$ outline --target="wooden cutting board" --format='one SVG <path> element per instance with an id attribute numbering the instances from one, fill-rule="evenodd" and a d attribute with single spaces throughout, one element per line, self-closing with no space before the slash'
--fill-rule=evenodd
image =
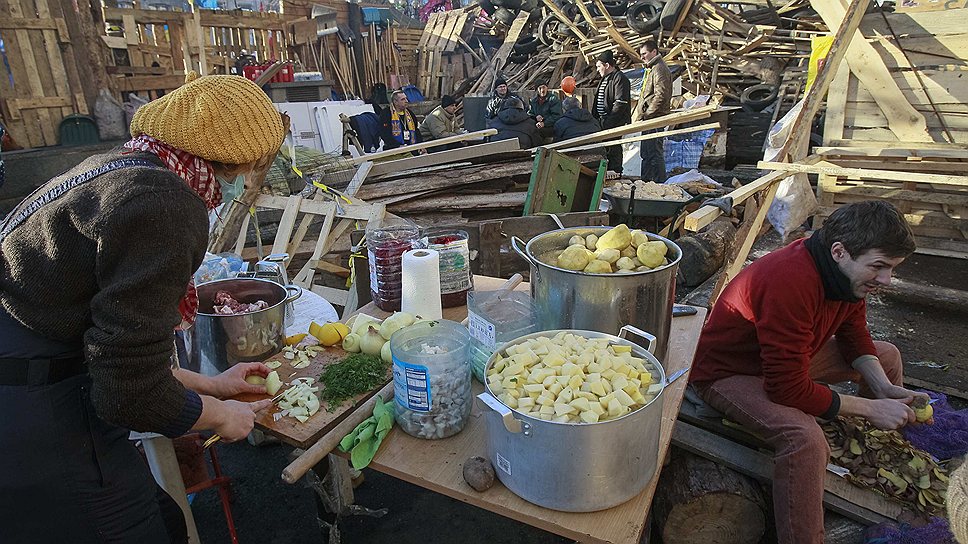
<path id="1" fill-rule="evenodd" d="M 298 448 L 306 449 L 317 441 L 350 413 L 381 389 L 392 378 L 392 370 L 388 369 L 387 380 L 373 390 L 346 401 L 331 411 L 324 401 L 319 411 L 302 424 L 293 417 L 284 417 L 275 422 L 273 415 L 281 410 L 275 404 L 259 413 L 255 423 L 257 428 L 280 439 L 284 442 Z M 286 388 L 293 379 L 300 377 L 312 377 L 319 383 L 319 377 L 325 367 L 343 360 L 350 354 L 338 347 L 329 347 L 312 359 L 309 366 L 295 371 L 292 367 L 293 361 L 287 360 L 281 352 L 266 361 L 279 361 L 283 364 L 276 369 Z M 244 394 L 233 398 L 240 401 L 249 402 L 270 398 L 266 395 Z"/>

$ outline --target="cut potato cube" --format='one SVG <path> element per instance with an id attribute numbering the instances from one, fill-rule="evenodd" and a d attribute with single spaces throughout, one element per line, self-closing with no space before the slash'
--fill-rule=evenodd
<path id="1" fill-rule="evenodd" d="M 513 397 L 508 397 L 505 403 L 508 407 L 513 408 L 517 408 L 518 404 L 518 399 L 517 399 Z"/>
<path id="2" fill-rule="evenodd" d="M 661 392 L 662 388 L 662 384 L 654 384 L 650 385 L 647 391 L 647 395 L 652 395 L 653 397 L 657 395 Z"/>
<path id="3" fill-rule="evenodd" d="M 556 403 L 567 403 L 574 399 L 574 392 L 570 387 L 566 387 L 558 394 L 557 398 Z"/>
<path id="4" fill-rule="evenodd" d="M 567 415 L 562 415 L 560 416 L 556 416 L 552 418 L 552 421 L 559 423 L 569 423 L 571 422 L 571 418 Z"/>
<path id="5" fill-rule="evenodd" d="M 570 376 L 566 375 L 561 375 L 563 376 L 556 376 L 556 379 L 557 383 L 563 386 L 567 386 L 570 379 Z"/>
<path id="6" fill-rule="evenodd" d="M 524 365 L 516 362 L 506 367 L 502 373 L 505 376 L 514 377 L 518 376 L 522 373 L 524 369 Z"/>
<path id="7" fill-rule="evenodd" d="M 582 421 L 586 423 L 595 423 L 599 421 L 599 416 L 596 412 L 590 411 L 582 411 L 579 416 Z"/>
<path id="8" fill-rule="evenodd" d="M 606 394 L 608 394 L 612 392 L 613 391 L 610 380 L 605 380 L 603 379 L 600 383 L 601 383 Z"/>
<path id="9" fill-rule="evenodd" d="M 562 367 L 562 374 L 570 376 L 578 374 L 581 372 L 581 368 L 577 365 L 569 362 L 570 363 L 565 363 Z"/>
<path id="10" fill-rule="evenodd" d="M 543 420 L 550 421 L 552 420 L 552 414 L 549 414 L 540 413 L 536 414 L 536 417 Z"/>
<path id="11" fill-rule="evenodd" d="M 533 400 L 530 398 L 523 398 L 518 400 L 518 406 L 519 410 L 523 410 L 527 409 L 528 410 L 535 405 Z"/>
<path id="12" fill-rule="evenodd" d="M 602 381 L 601 380 L 602 378 L 600 373 L 590 373 L 586 376 L 585 381 L 591 383 Z"/>
<path id="13" fill-rule="evenodd" d="M 557 353 L 550 353 L 544 357 L 543 361 L 546 367 L 556 367 L 564 365 L 566 362 L 563 356 Z"/>
<path id="14" fill-rule="evenodd" d="M 646 385 L 650 384 L 654 381 L 652 376 L 651 373 L 647 372 L 642 372 L 638 375 L 642 385 Z"/>
<path id="15" fill-rule="evenodd" d="M 629 385 L 627 377 L 620 373 L 616 373 L 616 375 L 611 378 L 610 381 L 613 390 L 620 390 Z"/>
<path id="16" fill-rule="evenodd" d="M 634 398 L 634 394 L 639 391 L 639 387 L 632 383 L 628 383 L 630 384 L 623 388 L 622 387 L 622 391 L 631 396 Z"/>
<path id="17" fill-rule="evenodd" d="M 590 410 L 600 416 L 601 416 L 607 413 L 606 407 L 601 406 L 600 402 L 591 402 L 590 405 Z"/>
<path id="18" fill-rule="evenodd" d="M 605 384 L 608 382 L 600 381 L 592 382 L 590 386 L 590 391 L 599 397 L 605 396 L 608 393 L 605 389 Z"/>
<path id="19" fill-rule="evenodd" d="M 555 399 L 548 395 L 546 394 L 540 396 L 534 401 L 538 404 L 544 406 L 553 406 L 555 403 Z"/>
<path id="20" fill-rule="evenodd" d="M 565 388 L 562 384 L 556 382 L 551 385 L 548 389 L 548 391 L 552 393 L 555 397 Z"/>
<path id="21" fill-rule="evenodd" d="M 512 397 L 516 398 L 520 398 L 522 395 L 522 391 L 519 389 L 508 389 L 508 394 Z"/>
<path id="22" fill-rule="evenodd" d="M 545 376 L 544 377 L 541 382 L 544 387 L 547 388 L 557 383 L 555 374 L 552 373 Z"/>
<path id="23" fill-rule="evenodd" d="M 545 392 L 545 388 L 540 382 L 535 384 L 528 384 L 524 385 L 524 390 L 530 393 L 535 392 L 539 394 Z"/>
<path id="24" fill-rule="evenodd" d="M 549 405 L 541 405 L 539 409 L 539 413 L 549 415 L 553 415 L 555 412 L 553 403 Z"/>
<path id="25" fill-rule="evenodd" d="M 615 399 L 624 407 L 628 407 L 635 404 L 631 396 L 622 390 L 615 391 Z"/>
<path id="26" fill-rule="evenodd" d="M 603 369 L 601 365 L 593 362 L 588 364 L 584 367 L 586 372 L 590 374 L 593 373 L 600 373 Z"/>
<path id="27" fill-rule="evenodd" d="M 571 376 L 571 378 L 568 383 L 568 386 L 574 390 L 579 390 L 584 382 L 583 378 L 580 374 L 576 374 Z"/>
<path id="28" fill-rule="evenodd" d="M 569 404 L 563 403 L 556 403 L 554 406 L 555 413 L 557 416 L 566 415 L 574 413 L 577 413 L 577 409 L 573 406 Z"/>
<path id="29" fill-rule="evenodd" d="M 501 383 L 505 389 L 518 389 L 521 385 L 517 376 L 506 376 Z"/>
<path id="30" fill-rule="evenodd" d="M 645 361 L 644 359 L 633 357 L 628 357 L 627 363 L 640 372 L 644 371 L 646 370 Z"/>
<path id="31" fill-rule="evenodd" d="M 538 344 L 533 348 L 533 352 L 538 356 L 543 356 L 549 354 L 548 346 L 544 344 Z"/>
<path id="32" fill-rule="evenodd" d="M 581 392 L 576 392 L 576 398 L 583 398 L 590 401 L 598 402 L 599 397 L 595 393 L 579 391 Z"/>
<path id="33" fill-rule="evenodd" d="M 496 395 L 501 393 L 505 391 L 505 390 L 500 382 L 495 383 L 490 385 L 490 390 L 492 393 Z"/>
<path id="34" fill-rule="evenodd" d="M 579 397 L 572 400 L 569 404 L 575 408 L 579 411 L 586 411 L 590 409 L 590 404 L 587 398 Z"/>
<path id="35" fill-rule="evenodd" d="M 649 401 L 645 397 L 641 392 L 637 390 L 631 396 L 633 400 L 636 404 L 645 405 Z"/>
<path id="36" fill-rule="evenodd" d="M 625 345 L 616 345 L 612 344 L 611 347 L 614 354 L 627 353 L 631 353 L 631 346 Z"/>
<path id="37" fill-rule="evenodd" d="M 624 413 L 623 409 L 625 408 L 621 404 L 616 398 L 612 398 L 608 403 L 607 410 L 608 415 L 612 417 L 616 417 Z"/>

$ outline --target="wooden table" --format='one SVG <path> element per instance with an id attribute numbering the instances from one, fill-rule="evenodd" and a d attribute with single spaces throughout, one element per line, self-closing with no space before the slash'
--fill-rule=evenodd
<path id="1" fill-rule="evenodd" d="M 425 440 L 412 437 L 395 427 L 387 436 L 369 468 L 385 473 L 405 481 L 530 525 L 585 543 L 639 543 L 658 480 L 658 473 L 643 492 L 626 503 L 604 511 L 589 513 L 566 513 L 539 507 L 520 498 L 498 482 L 490 489 L 482 493 L 476 492 L 462 479 L 462 463 L 475 455 L 487 457 L 484 420 L 480 408 L 475 401 L 471 416 L 465 428 L 455 436 L 440 440 Z M 705 308 L 697 308 L 697 314 L 673 319 L 665 371 L 670 374 L 691 364 L 706 312 Z M 667 388 L 663 409 L 659 448 L 659 470 L 670 446 L 672 432 L 687 383 L 687 374 Z M 504 281 L 499 279 L 475 276 L 475 289 L 481 291 L 496 290 Z M 460 322 L 466 315 L 466 307 L 444 309 L 444 318 Z M 387 314 L 368 304 L 360 312 L 380 317 Z M 474 381 L 474 395 L 480 393 L 484 386 Z M 518 290 L 529 290 L 528 284 L 522 284 Z"/>

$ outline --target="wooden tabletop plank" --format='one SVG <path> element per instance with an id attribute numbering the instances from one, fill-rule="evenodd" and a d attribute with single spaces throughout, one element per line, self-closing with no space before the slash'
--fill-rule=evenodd
<path id="1" fill-rule="evenodd" d="M 473 456 L 487 457 L 484 419 L 476 401 L 471 416 L 465 428 L 455 436 L 441 440 L 425 440 L 412 437 L 395 427 L 387 436 L 370 467 L 405 481 L 522 522 L 585 543 L 639 543 L 658 480 L 655 476 L 644 491 L 626 503 L 604 511 L 589 513 L 566 513 L 539 507 L 519 498 L 499 482 L 483 493 L 476 492 L 464 482 L 462 474 L 463 462 Z M 668 375 L 691 364 L 706 312 L 704 308 L 697 308 L 697 315 L 674 318 L 671 334 L 668 359 L 663 365 Z M 670 446 L 672 432 L 687 382 L 687 374 L 666 389 L 667 396 L 663 406 L 658 460 L 659 468 Z M 476 290 L 493 290 L 501 286 L 502 280 L 477 276 L 475 280 Z M 459 322 L 466 314 L 466 307 L 444 309 L 445 317 Z M 364 307 L 361 311 L 375 315 L 383 315 L 373 307 Z M 474 395 L 480 393 L 484 386 L 474 381 Z M 526 283 L 517 289 L 528 289 Z"/>

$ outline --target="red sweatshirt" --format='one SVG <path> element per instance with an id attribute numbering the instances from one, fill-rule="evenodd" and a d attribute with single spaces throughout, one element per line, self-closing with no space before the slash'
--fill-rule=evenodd
<path id="1" fill-rule="evenodd" d="M 866 301 L 852 303 L 825 299 L 823 286 L 817 266 L 801 239 L 752 263 L 729 284 L 716 303 L 701 334 L 690 380 L 697 383 L 709 382 L 735 375 L 764 376 L 764 390 L 772 402 L 797 408 L 814 416 L 824 415 L 831 407 L 833 395 L 829 388 L 813 381 L 809 375 L 810 361 L 834 334 L 842 355 L 848 363 L 863 355 L 877 355 L 866 322 Z"/>

